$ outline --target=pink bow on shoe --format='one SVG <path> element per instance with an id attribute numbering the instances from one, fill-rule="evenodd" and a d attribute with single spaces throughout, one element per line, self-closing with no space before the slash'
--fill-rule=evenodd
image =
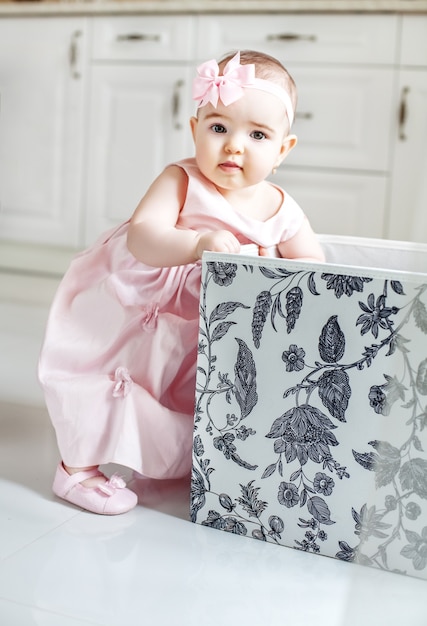
<path id="1" fill-rule="evenodd" d="M 136 493 L 126 488 L 126 483 L 119 475 L 115 474 L 108 480 L 104 483 L 99 484 L 93 487 L 85 487 L 80 484 L 83 480 L 103 476 L 97 467 L 87 470 L 70 474 L 66 471 L 62 462 L 60 462 L 57 467 L 53 487 L 54 494 L 59 497 L 88 511 L 99 514 L 112 515 L 122 514 L 132 509 L 137 505 L 138 499 Z"/>
<path id="2" fill-rule="evenodd" d="M 103 483 L 100 483 L 97 487 L 97 489 L 107 496 L 113 496 L 117 489 L 122 489 L 126 487 L 125 481 L 117 474 L 113 474 L 109 480 Z"/>
<path id="3" fill-rule="evenodd" d="M 238 52 L 226 65 L 223 71 L 223 75 L 219 75 L 219 67 L 216 60 L 211 60 L 204 63 L 197 68 L 198 76 L 194 79 L 192 95 L 194 100 L 198 101 L 200 108 L 210 102 L 216 108 L 219 99 L 227 106 L 238 100 L 243 94 L 243 87 L 253 85 L 255 77 L 255 66 L 252 64 L 240 65 L 240 53 Z"/>

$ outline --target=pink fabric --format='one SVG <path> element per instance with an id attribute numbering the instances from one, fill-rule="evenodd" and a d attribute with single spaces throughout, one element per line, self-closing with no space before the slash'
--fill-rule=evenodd
<path id="1" fill-rule="evenodd" d="M 68 465 L 78 467 L 115 462 L 132 468 L 141 474 L 157 478 L 181 477 L 189 473 L 191 465 L 195 372 L 197 351 L 200 263 L 170 268 L 154 268 L 138 262 L 126 249 L 127 222 L 107 234 L 97 243 L 74 259 L 59 288 L 51 308 L 39 365 L 39 375 L 63 460 Z M 238 214 L 199 171 L 193 158 L 177 163 L 189 176 L 187 198 L 180 216 L 179 225 L 200 230 L 227 228 L 237 235 L 243 244 L 253 243 L 268 248 L 296 233 L 303 219 L 302 211 L 287 194 L 280 210 L 266 223 Z"/>

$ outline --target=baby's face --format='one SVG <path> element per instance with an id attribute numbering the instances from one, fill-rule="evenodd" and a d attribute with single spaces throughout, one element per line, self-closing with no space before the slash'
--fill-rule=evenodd
<path id="1" fill-rule="evenodd" d="M 287 136 L 289 126 L 283 103 L 275 95 L 256 89 L 245 89 L 242 97 L 229 106 L 224 106 L 220 100 L 216 108 L 209 104 L 199 109 L 198 118 L 191 118 L 191 125 L 195 146 L 197 163 L 202 173 L 220 190 L 236 190 L 255 185 L 271 174 L 272 170 L 280 164 L 295 142 L 293 136 Z"/>

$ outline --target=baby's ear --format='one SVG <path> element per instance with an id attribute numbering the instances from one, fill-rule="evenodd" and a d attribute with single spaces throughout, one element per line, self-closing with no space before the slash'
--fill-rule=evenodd
<path id="1" fill-rule="evenodd" d="M 283 140 L 277 160 L 276 167 L 280 165 L 297 143 L 297 136 L 292 134 L 286 136 Z"/>
<path id="2" fill-rule="evenodd" d="M 195 135 L 198 123 L 198 119 L 194 116 L 193 115 L 190 119 L 190 126 L 193 139 L 194 142 L 195 140 Z"/>

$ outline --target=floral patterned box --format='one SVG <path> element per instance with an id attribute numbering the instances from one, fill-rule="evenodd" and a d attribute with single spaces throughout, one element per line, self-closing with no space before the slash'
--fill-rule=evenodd
<path id="1" fill-rule="evenodd" d="M 427 245 L 327 236 L 322 239 L 328 262 L 320 265 L 282 259 L 208 253 L 203 258 L 191 497 L 191 521 L 225 531 L 301 550 L 427 579 Z"/>

